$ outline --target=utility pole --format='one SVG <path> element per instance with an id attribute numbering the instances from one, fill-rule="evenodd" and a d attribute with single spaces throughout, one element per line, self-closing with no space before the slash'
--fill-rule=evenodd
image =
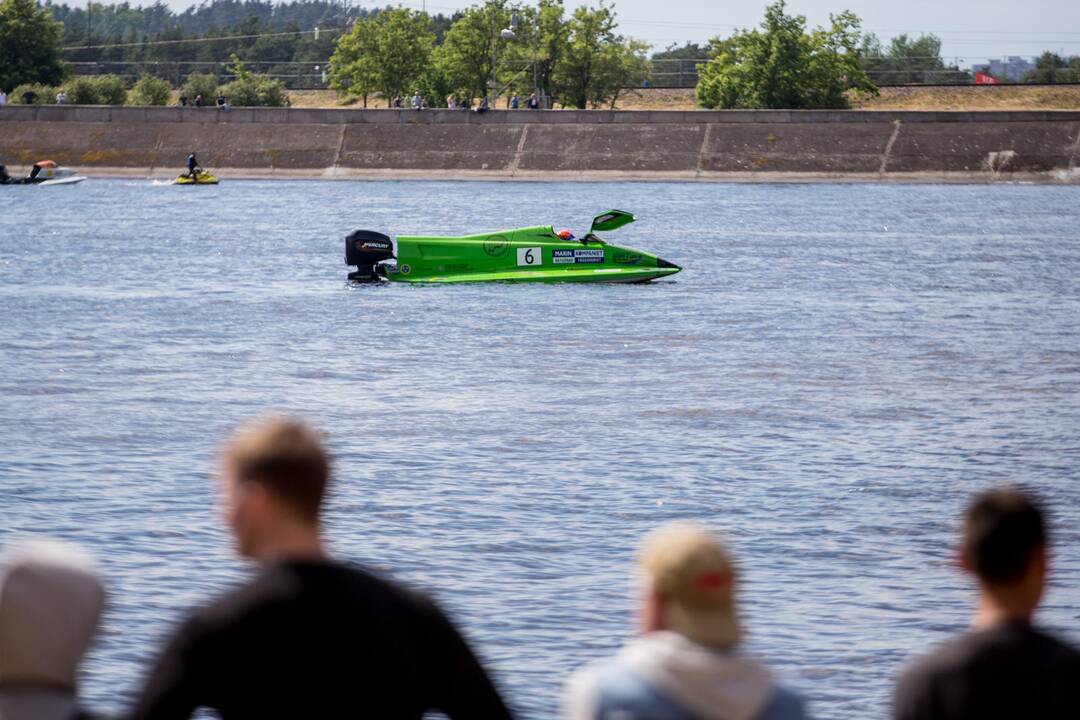
<path id="1" fill-rule="evenodd" d="M 487 91 L 486 95 L 489 99 L 488 102 L 493 104 L 492 92 L 497 82 L 497 47 L 498 43 L 497 22 L 497 17 L 498 5 L 492 2 L 492 78 Z"/>

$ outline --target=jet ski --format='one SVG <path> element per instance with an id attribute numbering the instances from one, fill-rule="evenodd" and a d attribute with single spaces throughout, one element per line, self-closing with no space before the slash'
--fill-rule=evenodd
<path id="1" fill-rule="evenodd" d="M 530 227 L 457 237 L 427 236 L 398 236 L 394 239 L 376 231 L 358 230 L 346 237 L 346 264 L 358 267 L 347 278 L 357 282 L 388 280 L 392 282 L 443 283 L 498 281 L 507 282 L 604 282 L 637 283 L 673 275 L 681 270 L 679 266 L 648 253 L 607 243 L 595 234 L 614 230 L 636 220 L 630 212 L 611 210 L 595 217 L 588 233 L 578 240 L 567 230 L 556 233 L 551 225 Z"/>
<path id="2" fill-rule="evenodd" d="M 37 185 L 46 186 L 53 185 L 72 184 L 84 181 L 87 177 L 77 175 L 74 170 L 61 167 L 52 160 L 43 160 L 34 164 L 29 175 L 25 178 L 13 178 L 7 172 L 5 166 L 0 165 L 0 185 Z"/>
<path id="3" fill-rule="evenodd" d="M 204 171 L 202 168 L 196 167 L 194 173 L 194 178 L 190 175 L 186 173 L 179 176 L 174 180 L 173 184 L 178 185 L 215 185 L 219 183 L 218 178 L 208 172 Z"/>

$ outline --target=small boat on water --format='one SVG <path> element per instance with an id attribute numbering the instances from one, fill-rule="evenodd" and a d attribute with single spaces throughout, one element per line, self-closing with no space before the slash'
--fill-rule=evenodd
<path id="1" fill-rule="evenodd" d="M 595 234 L 614 230 L 636 220 L 630 212 L 611 210 L 595 217 L 588 233 L 578 240 L 567 230 L 556 233 L 551 225 L 530 227 L 457 237 L 425 236 L 399 236 L 393 239 L 376 231 L 358 230 L 346 237 L 346 264 L 358 267 L 347 277 L 355 281 L 389 280 L 395 282 L 428 283 L 487 282 L 599 282 L 638 283 L 672 275 L 680 271 L 680 267 L 649 253 L 607 243 Z"/>
<path id="2" fill-rule="evenodd" d="M 0 165 L 0 185 L 37 185 L 44 186 L 74 184 L 88 179 L 84 176 L 77 175 L 74 170 L 62 167 L 52 160 L 43 160 L 34 164 L 29 175 L 24 178 L 13 178 L 7 172 L 5 166 Z"/>
<path id="3" fill-rule="evenodd" d="M 219 183 L 219 179 L 215 176 L 201 168 L 195 168 L 194 177 L 190 174 L 182 174 L 175 179 L 173 185 L 215 185 Z"/>

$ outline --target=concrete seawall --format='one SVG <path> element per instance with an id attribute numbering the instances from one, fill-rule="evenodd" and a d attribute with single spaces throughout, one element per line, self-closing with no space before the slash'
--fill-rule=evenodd
<path id="1" fill-rule="evenodd" d="M 187 154 L 195 149 L 202 163 L 225 177 L 428 178 L 771 180 L 914 180 L 981 182 L 1023 180 L 1080 184 L 1080 111 L 883 112 L 878 111 L 494 111 L 484 114 L 456 111 L 243 108 L 224 111 L 213 108 L 48 106 L 7 106 L 0 109 L 0 163 L 22 169 L 45 157 L 93 175 L 173 176 L 182 168 Z"/>

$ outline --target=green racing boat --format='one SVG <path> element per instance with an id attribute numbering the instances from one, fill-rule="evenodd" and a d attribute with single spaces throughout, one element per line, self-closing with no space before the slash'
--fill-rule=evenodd
<path id="1" fill-rule="evenodd" d="M 649 253 L 609 244 L 594 233 L 614 230 L 636 220 L 631 213 L 612 209 L 595 217 L 588 233 L 579 240 L 566 230 L 557 234 L 550 225 L 530 227 L 457 237 L 427 236 L 399 236 L 394 239 L 375 231 L 357 230 L 346 238 L 346 264 L 358 267 L 347 276 L 353 281 L 378 281 L 383 279 L 395 282 L 439 283 L 498 281 L 505 282 L 645 282 L 680 272 L 680 267 Z"/>

